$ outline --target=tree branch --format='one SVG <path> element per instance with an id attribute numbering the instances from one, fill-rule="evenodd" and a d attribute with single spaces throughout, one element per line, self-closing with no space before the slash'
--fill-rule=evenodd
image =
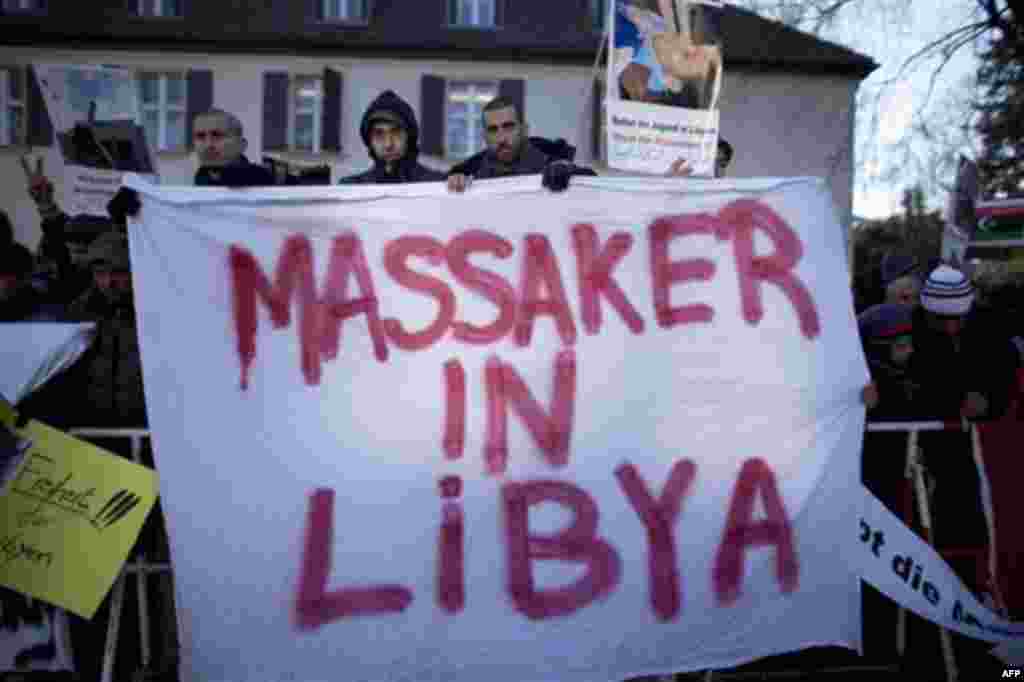
<path id="1" fill-rule="evenodd" d="M 988 21 L 981 21 L 962 26 L 949 32 L 937 39 L 929 43 L 906 59 L 898 70 L 897 75 L 890 79 L 887 83 L 894 82 L 901 79 L 911 64 L 930 55 L 931 52 L 939 48 L 946 42 L 955 42 L 955 39 L 963 34 L 973 32 L 984 32 L 989 26 Z M 973 39 L 978 36 L 974 35 L 970 38 Z"/>

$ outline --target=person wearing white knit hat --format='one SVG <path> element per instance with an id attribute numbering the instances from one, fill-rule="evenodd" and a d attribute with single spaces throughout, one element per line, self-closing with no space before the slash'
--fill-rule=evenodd
<path id="1" fill-rule="evenodd" d="M 970 311 L 974 302 L 975 294 L 973 285 L 968 277 L 962 272 L 944 263 L 931 272 L 925 281 L 920 293 L 921 305 L 927 311 L 941 317 L 965 317 Z"/>
<path id="2" fill-rule="evenodd" d="M 974 287 L 966 273 L 941 263 L 927 275 L 920 293 L 920 305 L 913 322 L 913 354 L 910 361 L 910 373 L 919 388 L 915 396 L 915 409 L 922 419 L 952 422 L 1000 419 L 1010 405 L 1015 378 L 1015 352 L 1001 316 L 977 301 Z M 951 429 L 920 433 L 918 442 L 922 462 L 932 477 L 932 532 L 935 546 L 941 548 L 977 548 L 983 552 L 991 540 L 982 499 L 982 480 L 975 459 L 970 431 Z M 967 587 L 979 595 L 989 590 L 993 578 L 985 565 L 965 556 L 946 558 L 949 564 Z M 954 636 L 954 648 L 967 654 L 975 645 Z"/>
<path id="3" fill-rule="evenodd" d="M 963 344 L 963 332 L 968 317 L 974 305 L 975 295 L 974 287 L 969 278 L 963 272 L 945 264 L 940 264 L 926 278 L 920 291 L 920 300 L 927 328 L 945 339 L 954 355 L 960 354 Z M 989 410 L 989 401 L 981 391 L 968 391 L 964 397 L 960 415 L 971 419 L 984 417 Z M 961 357 L 956 359 L 956 365 L 964 366 L 967 359 Z"/>

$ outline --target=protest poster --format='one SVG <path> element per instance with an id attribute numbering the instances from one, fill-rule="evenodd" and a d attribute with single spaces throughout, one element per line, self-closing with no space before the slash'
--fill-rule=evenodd
<path id="1" fill-rule="evenodd" d="M 72 668 L 72 659 L 68 644 L 68 625 L 65 612 L 38 600 L 0 586 L 0 673 L 11 671 L 32 672 L 68 670 Z M 26 455 L 29 443 L 8 426 L 13 422 L 14 410 L 0 398 L 0 498 L 1 500 Z"/>
<path id="2" fill-rule="evenodd" d="M 608 161 L 610 167 L 647 173 L 662 174 L 678 159 L 685 159 L 697 176 L 713 176 L 719 121 L 718 103 L 723 79 L 723 39 L 721 27 L 722 3 L 712 0 L 619 0 L 609 4 L 610 54 L 608 61 L 605 109 Z"/>
<path id="3" fill-rule="evenodd" d="M 23 428 L 16 428 L 16 412 L 0 400 L 0 422 L 26 443 L 14 462 L 5 463 L 7 483 L 0 498 L 0 585 L 91 619 L 111 587 L 129 553 L 157 496 L 156 473 L 32 419 Z"/>
<path id="4" fill-rule="evenodd" d="M 95 323 L 16 322 L 18 323 L 0 323 L 0 336 L 5 340 L 0 346 L 0 397 L 15 405 L 58 373 L 71 366 L 92 343 Z"/>
<path id="5" fill-rule="evenodd" d="M 135 123 L 139 117 L 139 97 L 134 72 L 128 69 L 104 66 L 38 63 L 32 67 L 53 125 L 64 162 L 64 194 L 62 205 L 69 214 L 107 215 L 107 204 L 119 187 L 124 172 L 129 171 L 155 176 L 153 163 L 142 129 Z"/>

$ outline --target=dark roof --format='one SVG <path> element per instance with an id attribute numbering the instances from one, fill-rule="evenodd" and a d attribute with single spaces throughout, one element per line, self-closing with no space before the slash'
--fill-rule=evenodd
<path id="1" fill-rule="evenodd" d="M 82 12 L 79 3 L 48 3 L 49 11 L 0 15 L 0 42 L 10 45 L 56 45 L 108 50 L 117 49 L 287 53 L 307 55 L 382 56 L 393 57 L 541 61 L 583 65 L 593 63 L 601 36 L 593 29 L 588 0 L 499 0 L 499 29 L 454 28 L 446 25 L 445 0 L 371 0 L 372 12 L 367 24 L 355 25 L 317 21 L 314 14 L 315 0 L 183 0 L 183 18 L 141 18 L 133 12 L 138 0 L 89 0 L 89 12 Z M 823 71 L 864 77 L 878 66 L 869 58 L 727 4 L 722 26 L 726 41 L 726 65 Z"/>
<path id="2" fill-rule="evenodd" d="M 865 77 L 879 66 L 873 59 L 837 44 L 826 41 L 783 24 L 760 16 L 753 12 L 726 4 L 727 10 L 723 17 L 722 30 L 726 40 L 725 53 L 727 65 L 731 63 L 753 66 L 784 66 L 847 70 Z"/>

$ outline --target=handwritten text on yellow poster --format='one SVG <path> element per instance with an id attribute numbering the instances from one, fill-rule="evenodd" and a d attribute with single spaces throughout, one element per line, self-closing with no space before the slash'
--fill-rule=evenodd
<path id="1" fill-rule="evenodd" d="M 137 538 L 157 495 L 157 480 L 155 472 L 33 420 L 16 432 L 26 446 L 11 460 L 0 462 L 0 573 L 1 585 L 56 605 L 90 619 L 112 585 Z M 0 400 L 0 422 L 13 428 L 15 414 Z"/>

